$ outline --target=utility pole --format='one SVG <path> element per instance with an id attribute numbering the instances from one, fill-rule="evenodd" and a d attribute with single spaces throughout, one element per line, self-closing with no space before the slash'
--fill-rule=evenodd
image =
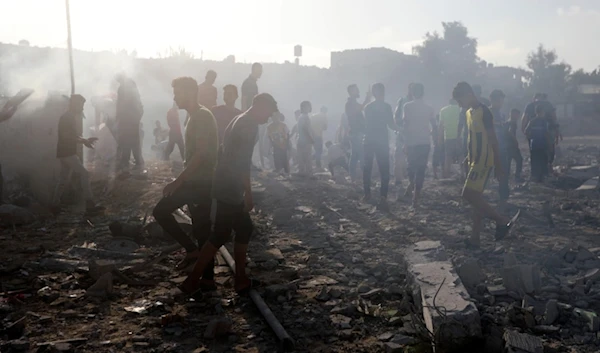
<path id="1" fill-rule="evenodd" d="M 70 9 L 70 0 L 65 0 L 66 11 L 67 33 L 67 40 L 69 61 L 70 75 L 71 91 L 71 95 L 75 94 L 75 89 L 74 68 L 73 59 L 72 36 L 71 32 Z M 83 136 L 83 122 L 81 118 L 76 121 L 76 130 L 79 136 Z M 82 162 L 84 161 L 83 156 L 83 146 L 78 144 L 77 153 L 78 156 Z"/>

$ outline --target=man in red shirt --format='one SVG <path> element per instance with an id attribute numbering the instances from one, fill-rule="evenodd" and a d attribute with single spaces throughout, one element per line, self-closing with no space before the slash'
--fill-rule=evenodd
<path id="1" fill-rule="evenodd" d="M 212 107 L 217 105 L 217 97 L 218 95 L 216 87 L 214 85 L 217 77 L 217 73 L 213 70 L 209 70 L 206 74 L 204 82 L 198 85 L 198 103 L 209 109 L 213 108 Z"/>
<path id="2" fill-rule="evenodd" d="M 167 123 L 169 127 L 169 137 L 167 146 L 164 152 L 164 159 L 169 160 L 170 156 L 174 150 L 176 144 L 178 148 L 183 161 L 184 159 L 184 141 L 181 129 L 179 117 L 179 109 L 175 102 L 172 108 L 168 111 L 167 116 Z"/>
<path id="3" fill-rule="evenodd" d="M 229 124 L 234 118 L 242 113 L 241 111 L 234 106 L 238 98 L 238 90 L 236 86 L 231 84 L 229 84 L 223 87 L 223 98 L 225 105 L 213 106 L 211 110 L 216 120 L 218 129 L 219 143 L 221 144 L 223 140 L 225 130 Z"/>

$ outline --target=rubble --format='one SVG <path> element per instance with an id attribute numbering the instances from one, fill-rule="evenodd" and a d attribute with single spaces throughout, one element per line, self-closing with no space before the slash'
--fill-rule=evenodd
<path id="1" fill-rule="evenodd" d="M 36 218 L 34 214 L 25 208 L 9 204 L 0 204 L 0 226 L 15 226 L 27 225 L 35 222 Z"/>
<path id="2" fill-rule="evenodd" d="M 506 348 L 509 353 L 543 353 L 544 349 L 541 339 L 530 335 L 524 334 L 514 331 L 506 330 L 503 337 L 506 344 Z"/>

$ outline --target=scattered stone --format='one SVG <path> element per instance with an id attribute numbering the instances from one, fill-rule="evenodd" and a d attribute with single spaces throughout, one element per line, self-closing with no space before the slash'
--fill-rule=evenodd
<path id="1" fill-rule="evenodd" d="M 595 269 L 589 270 L 584 276 L 584 280 L 586 283 L 589 282 L 594 282 L 600 279 L 600 269 L 596 268 Z"/>
<path id="2" fill-rule="evenodd" d="M 204 333 L 204 337 L 208 339 L 212 339 L 223 336 L 227 335 L 231 332 L 232 324 L 230 320 L 221 318 L 219 319 L 215 319 L 210 322 L 207 327 Z"/>
<path id="3" fill-rule="evenodd" d="M 573 313 L 578 317 L 579 317 L 583 319 L 587 322 L 589 330 L 592 332 L 596 332 L 600 331 L 600 319 L 595 312 L 583 310 L 578 308 L 574 309 Z"/>
<path id="4" fill-rule="evenodd" d="M 382 334 L 377 337 L 378 340 L 386 342 L 393 338 L 394 336 L 394 334 L 390 332 L 387 332 Z"/>
<path id="5" fill-rule="evenodd" d="M 539 325 L 533 327 L 533 331 L 540 334 L 554 334 L 559 332 L 560 331 L 560 327 L 548 325 Z"/>
<path id="6" fill-rule="evenodd" d="M 72 351 L 73 348 L 71 344 L 66 342 L 61 342 L 53 345 L 52 346 L 52 350 L 56 352 L 68 352 Z"/>
<path id="7" fill-rule="evenodd" d="M 479 284 L 485 280 L 485 276 L 482 271 L 476 259 L 467 259 L 462 265 L 458 267 L 457 271 L 463 283 L 468 287 L 475 287 Z"/>
<path id="8" fill-rule="evenodd" d="M 326 302 L 330 300 L 331 297 L 326 287 L 323 287 L 320 292 L 315 298 L 317 300 L 322 302 Z"/>
<path id="9" fill-rule="evenodd" d="M 539 293 L 541 290 L 541 286 L 540 269 L 535 265 L 520 265 L 519 267 L 521 271 L 521 278 L 523 286 L 523 290 L 528 294 L 535 293 Z"/>
<path id="10" fill-rule="evenodd" d="M 521 292 L 521 272 L 517 266 L 512 266 L 510 267 L 504 267 L 501 271 L 502 278 L 504 287 L 510 292 Z"/>
<path id="11" fill-rule="evenodd" d="M 388 353 L 403 353 L 404 351 L 404 346 L 401 345 L 396 343 L 391 342 L 387 342 L 384 346 L 385 346 L 385 352 Z"/>
<path id="12" fill-rule="evenodd" d="M 547 325 L 552 325 L 559 317 L 560 313 L 557 300 L 552 299 L 554 300 L 549 300 L 546 304 L 546 308 L 544 316 L 544 324 Z"/>
<path id="13" fill-rule="evenodd" d="M 89 260 L 88 265 L 89 270 L 89 274 L 92 279 L 97 280 L 105 274 L 117 269 L 116 265 L 114 261 L 106 260 Z"/>
<path id="14" fill-rule="evenodd" d="M 505 296 L 507 295 L 507 291 L 505 287 L 503 286 L 488 286 L 487 289 L 490 294 L 494 296 Z"/>
<path id="15" fill-rule="evenodd" d="M 333 325 L 338 328 L 343 330 L 347 329 L 351 329 L 351 327 L 350 323 L 352 319 L 343 315 L 337 314 L 333 314 L 335 315 L 330 315 L 330 319 Z"/>
<path id="16" fill-rule="evenodd" d="M 35 221 L 35 217 L 33 213 L 26 209 L 21 207 L 9 204 L 0 204 L 0 225 L 4 226 L 23 225 L 31 224 Z"/>
<path id="17" fill-rule="evenodd" d="M 404 323 L 402 323 L 402 318 L 398 317 L 391 317 L 388 322 L 391 325 L 396 326 L 400 326 Z"/>
<path id="18" fill-rule="evenodd" d="M 304 289 L 309 288 L 313 288 L 317 286 L 326 285 L 334 285 L 338 283 L 339 282 L 329 277 L 323 276 L 317 276 L 306 282 L 300 285 L 300 288 Z"/>
<path id="19" fill-rule="evenodd" d="M 60 293 L 56 291 L 54 291 L 51 287 L 47 286 L 45 286 L 37 291 L 37 295 L 46 303 L 50 303 L 54 301 L 60 297 Z"/>
<path id="20" fill-rule="evenodd" d="M 30 343 L 28 341 L 24 340 L 14 340 L 9 342 L 10 348 L 11 348 L 16 351 L 21 352 L 28 351 L 30 347 Z"/>
<path id="21" fill-rule="evenodd" d="M 593 259 L 597 259 L 597 256 L 593 253 L 587 249 L 583 247 L 580 247 L 578 250 L 575 260 L 578 261 L 583 262 L 587 260 Z"/>
<path id="22" fill-rule="evenodd" d="M 505 342 L 506 348 L 510 352 L 516 352 L 539 353 L 543 353 L 543 344 L 540 338 L 510 330 L 506 329 L 503 338 Z"/>
<path id="23" fill-rule="evenodd" d="M 113 291 L 113 276 L 111 272 L 109 272 L 102 275 L 86 292 L 86 296 L 100 298 L 105 298 L 111 295 Z"/>
<path id="24" fill-rule="evenodd" d="M 397 334 L 392 338 L 391 342 L 402 345 L 411 345 L 415 343 L 415 339 L 412 337 L 406 336 L 401 334 Z"/>

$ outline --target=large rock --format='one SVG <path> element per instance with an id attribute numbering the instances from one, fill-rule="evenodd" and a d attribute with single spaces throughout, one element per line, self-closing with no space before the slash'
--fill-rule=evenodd
<path id="1" fill-rule="evenodd" d="M 427 328 L 437 336 L 436 344 L 445 347 L 449 347 L 459 352 L 461 347 L 467 346 L 474 339 L 480 338 L 482 333 L 479 313 L 470 296 L 454 268 L 453 264 L 448 259 L 448 255 L 439 241 L 421 241 L 407 248 L 403 253 L 405 265 L 407 269 L 407 278 L 411 284 L 414 302 L 420 306 Z"/>
<path id="2" fill-rule="evenodd" d="M 28 210 L 24 208 L 9 204 L 2 204 L 0 207 L 0 225 L 4 226 L 21 225 L 32 224 L 35 220 L 35 216 Z"/>

